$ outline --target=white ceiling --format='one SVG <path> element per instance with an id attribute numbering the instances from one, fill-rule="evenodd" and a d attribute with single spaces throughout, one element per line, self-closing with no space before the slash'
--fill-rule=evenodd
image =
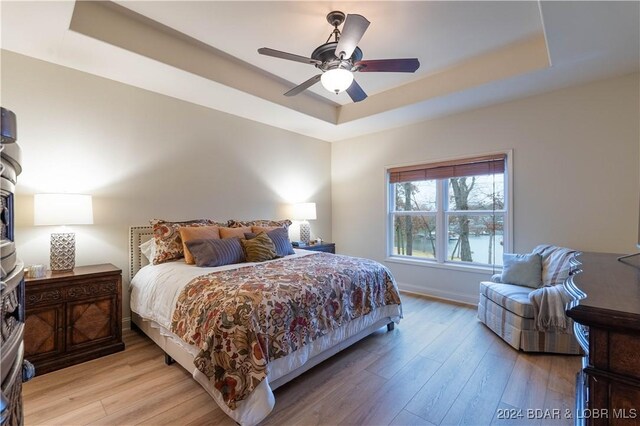
<path id="1" fill-rule="evenodd" d="M 243 78 L 240 71 L 263 70 L 262 89 L 233 83 L 132 48 L 137 40 L 130 40 L 118 46 L 69 29 L 75 3 L 71 1 L 36 2 L 30 1 L 2 2 L 0 8 L 2 48 L 171 96 L 328 141 L 335 141 L 403 125 L 450 113 L 640 70 L 640 3 L 634 2 L 366 2 L 318 2 L 118 1 L 125 8 L 206 44 L 237 59 L 237 79 Z M 260 55 L 255 51 L 261 46 L 307 56 L 326 40 L 332 28 L 325 20 L 326 13 L 335 9 L 365 15 L 372 23 L 359 45 L 366 59 L 418 57 L 422 65 L 415 74 L 362 73 L 355 76 L 370 98 L 358 104 L 352 104 L 346 94 L 333 95 L 318 85 L 312 89 L 317 96 L 302 94 L 295 99 L 280 97 L 281 93 L 314 75 L 316 71 L 312 66 Z M 536 35 L 544 35 L 551 66 L 523 68 L 470 84 L 459 82 L 445 91 L 429 86 L 472 66 L 492 54 Z M 401 94 L 404 87 L 424 94 L 402 102 L 392 101 Z M 209 64 L 220 58 L 212 54 Z"/>
<path id="2" fill-rule="evenodd" d="M 325 15 L 336 8 L 346 13 L 359 13 L 372 22 L 359 45 L 364 53 L 364 59 L 376 59 L 418 57 L 422 65 L 415 74 L 393 73 L 363 73 L 356 76 L 361 86 L 371 95 L 405 84 L 455 64 L 468 57 L 492 50 L 542 31 L 538 2 L 533 1 L 472 3 L 466 2 L 344 2 L 173 2 L 119 1 L 121 5 L 219 49 L 235 57 L 288 80 L 294 86 L 318 73 L 313 66 L 259 55 L 256 51 L 262 46 L 310 57 L 314 49 L 325 42 L 333 29 L 326 20 Z M 337 96 L 317 85 L 310 90 L 340 104 L 352 103 L 346 92 Z"/>

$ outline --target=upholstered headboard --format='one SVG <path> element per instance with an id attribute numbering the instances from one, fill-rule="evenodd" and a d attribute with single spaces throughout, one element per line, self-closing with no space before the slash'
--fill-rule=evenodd
<path id="1" fill-rule="evenodd" d="M 147 259 L 142 254 L 139 246 L 153 237 L 153 230 L 151 226 L 138 226 L 134 227 L 130 227 L 129 234 L 129 250 L 130 260 L 129 271 L 130 275 L 129 279 L 130 281 L 133 277 L 141 268 L 149 263 Z"/>

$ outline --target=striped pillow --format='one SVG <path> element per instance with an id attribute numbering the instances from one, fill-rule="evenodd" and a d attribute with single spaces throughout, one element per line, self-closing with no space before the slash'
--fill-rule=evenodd
<path id="1" fill-rule="evenodd" d="M 228 238 L 226 239 L 199 239 L 187 241 L 186 244 L 194 259 L 195 263 L 198 267 L 214 267 L 245 262 L 245 256 L 239 238 Z"/>
<path id="2" fill-rule="evenodd" d="M 261 232 L 255 238 L 239 240 L 245 253 L 246 258 L 248 262 L 261 262 L 273 259 L 277 257 L 276 248 L 273 242 L 265 232 Z"/>
<path id="3" fill-rule="evenodd" d="M 533 249 L 533 253 L 537 253 L 541 255 L 542 259 L 542 280 L 544 286 L 551 286 L 565 283 L 571 272 L 571 260 L 577 251 L 571 249 L 549 245 L 539 245 Z"/>
<path id="4" fill-rule="evenodd" d="M 288 231 L 284 228 L 276 228 L 265 233 L 272 240 L 275 246 L 277 257 L 283 257 L 287 255 L 295 254 L 291 243 L 289 239 Z M 259 233 L 245 233 L 245 238 L 249 240 L 255 238 Z"/>

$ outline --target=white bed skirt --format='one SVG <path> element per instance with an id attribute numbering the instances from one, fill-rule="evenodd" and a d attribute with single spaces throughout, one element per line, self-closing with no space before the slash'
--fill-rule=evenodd
<path id="1" fill-rule="evenodd" d="M 233 411 L 225 404 L 219 391 L 214 388 L 212 382 L 194 366 L 193 361 L 199 349 L 194 346 L 188 345 L 168 330 L 152 320 L 146 319 L 132 311 L 132 321 L 172 358 L 193 375 L 194 379 L 207 391 L 224 412 L 241 425 L 253 425 L 258 423 L 270 413 L 275 405 L 274 390 L 323 361 L 391 322 L 398 322 L 401 316 L 401 305 L 387 305 L 379 308 L 367 315 L 356 319 L 301 348 L 285 357 L 271 361 L 268 365 L 268 374 L 266 379 L 244 400 L 237 403 L 237 408 Z"/>

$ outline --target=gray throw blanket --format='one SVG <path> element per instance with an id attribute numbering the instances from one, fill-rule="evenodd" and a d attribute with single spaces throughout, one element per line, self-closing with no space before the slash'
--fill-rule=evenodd
<path id="1" fill-rule="evenodd" d="M 566 333 L 570 332 L 569 327 L 571 323 L 570 319 L 566 317 L 565 311 L 567 303 L 573 300 L 572 296 L 565 290 L 562 284 L 556 284 L 558 285 L 540 287 L 529 294 L 529 298 L 534 308 L 534 327 L 536 331 Z"/>

